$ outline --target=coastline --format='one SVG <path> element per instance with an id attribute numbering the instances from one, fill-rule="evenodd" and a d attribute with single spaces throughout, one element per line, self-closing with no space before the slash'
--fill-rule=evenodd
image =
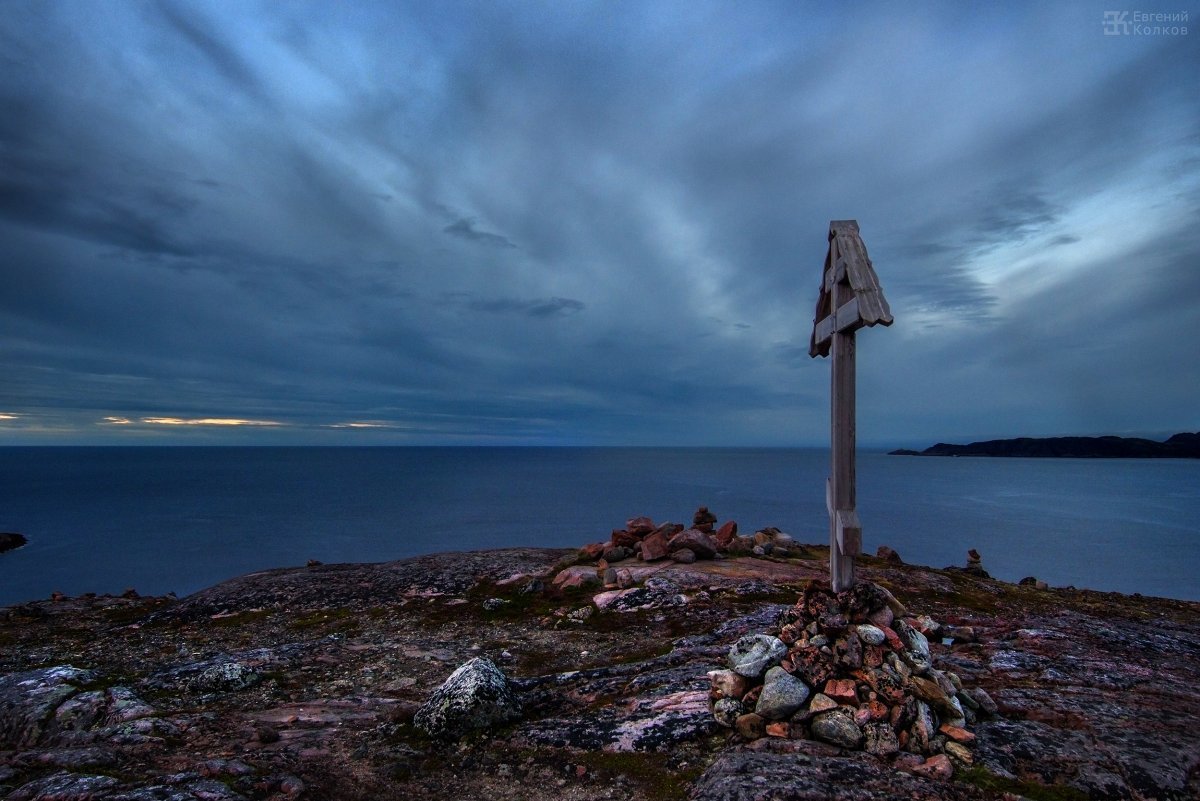
<path id="1" fill-rule="evenodd" d="M 26 787 L 74 784 L 101 800 L 175 782 L 176 792 L 205 787 L 218 798 L 370 798 L 389 793 L 415 799 L 460 794 L 504 799 L 685 798 L 717 801 L 750 798 L 756 774 L 769 776 L 789 798 L 829 797 L 848 770 L 876 797 L 999 799 L 1006 792 L 1174 797 L 1195 794 L 1200 758 L 1191 750 L 1193 723 L 1200 710 L 1200 603 L 1015 585 L 960 570 L 939 570 L 863 557 L 861 574 L 957 632 L 957 641 L 931 644 L 935 661 L 987 690 L 1001 707 L 998 719 L 977 725 L 976 764 L 946 781 L 911 776 L 872 758 L 811 741 L 770 737 L 750 743 L 711 724 L 704 677 L 739 635 L 766 630 L 808 581 L 825 575 L 824 549 L 804 544 L 789 559 L 742 557 L 655 569 L 645 609 L 597 610 L 594 590 L 559 590 L 552 578 L 576 557 L 574 549 L 510 549 L 438 554 L 393 562 L 284 568 L 248 574 L 180 599 L 102 596 L 32 602 L 0 609 L 0 694 L 8 693 L 0 707 L 0 789 L 19 798 Z M 412 712 L 454 668 L 475 655 L 489 655 L 518 687 L 526 709 L 522 721 L 449 748 L 424 740 L 410 723 Z M 59 680 L 56 708 L 27 713 L 14 679 L 69 665 L 87 676 Z M 96 698 L 100 715 L 81 730 L 68 730 L 63 705 Z M 544 582 L 541 592 L 521 592 L 534 579 Z"/>
<path id="2" fill-rule="evenodd" d="M 1161 442 L 1147 439 L 1115 436 L 1087 437 L 1058 437 L 1040 438 L 1024 437 L 973 442 L 966 445 L 939 443 L 920 451 L 905 448 L 889 451 L 888 455 L 919 456 L 1036 458 L 1129 459 L 1200 459 L 1200 433 L 1183 432 L 1175 434 Z"/>

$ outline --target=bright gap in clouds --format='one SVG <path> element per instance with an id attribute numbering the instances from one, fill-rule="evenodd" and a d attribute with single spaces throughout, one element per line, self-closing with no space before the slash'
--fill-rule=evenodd
<path id="1" fill-rule="evenodd" d="M 190 419 L 171 417 L 143 417 L 140 422 L 155 425 L 180 426 L 249 426 L 272 427 L 285 425 L 277 421 L 238 419 L 240 418 L 194 418 Z"/>

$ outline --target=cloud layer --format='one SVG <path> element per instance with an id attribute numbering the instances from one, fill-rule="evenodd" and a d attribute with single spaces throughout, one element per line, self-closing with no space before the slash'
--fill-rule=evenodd
<path id="1" fill-rule="evenodd" d="M 867 6 L 823 10 L 786 4 L 349 4 L 204 3 L 106 4 L 10 2 L 0 22 L 0 371 L 0 443 L 85 442 L 820 444 L 827 434 L 828 363 L 806 356 L 828 220 L 857 218 L 897 323 L 860 334 L 859 441 L 889 445 L 994 436 L 1195 430 L 1200 316 L 1200 99 L 1187 76 L 1200 74 L 1196 36 L 1105 36 L 1101 10 L 1086 4 Z"/>

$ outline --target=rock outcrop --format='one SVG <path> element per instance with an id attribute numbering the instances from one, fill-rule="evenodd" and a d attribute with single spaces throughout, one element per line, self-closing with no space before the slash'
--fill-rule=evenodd
<path id="1" fill-rule="evenodd" d="M 551 580 L 578 551 L 525 549 L 435 555 L 376 565 L 330 564 L 249 574 L 185 598 L 85 596 L 0 608 L 0 798 L 105 801 L 156 799 L 239 801 L 487 798 L 535 801 L 683 798 L 705 801 L 904 798 L 985 801 L 1025 798 L 1188 799 L 1200 795 L 1194 721 L 1200 718 L 1200 603 L 1010 584 L 973 574 L 863 559 L 859 577 L 891 595 L 841 599 L 808 582 L 827 576 L 827 555 L 816 545 L 790 545 L 788 558 L 737 556 L 684 563 L 627 559 L 614 566 L 628 586 L 563 588 Z M 451 740 L 431 738 L 415 724 L 416 713 L 458 667 L 480 657 L 498 666 L 522 716 Z M 878 653 L 902 682 L 850 668 L 856 650 L 867 667 Z M 752 678 L 731 669 L 728 652 L 746 637 L 737 661 Z M 661 527 L 644 521 L 625 529 L 649 536 Z M 948 699 L 957 699 L 966 725 L 947 728 L 956 713 Z M 913 717 L 893 726 L 892 709 Z"/>

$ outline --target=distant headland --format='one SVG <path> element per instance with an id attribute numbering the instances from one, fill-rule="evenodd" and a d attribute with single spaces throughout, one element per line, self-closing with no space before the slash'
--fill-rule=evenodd
<path id="1" fill-rule="evenodd" d="M 1200 432 L 1190 433 L 1176 433 L 1162 442 L 1147 439 L 1112 436 L 1086 437 L 1015 438 L 975 442 L 965 445 L 939 443 L 922 451 L 900 449 L 888 452 L 892 455 L 926 456 L 1046 457 L 1053 458 L 1200 458 Z"/>

